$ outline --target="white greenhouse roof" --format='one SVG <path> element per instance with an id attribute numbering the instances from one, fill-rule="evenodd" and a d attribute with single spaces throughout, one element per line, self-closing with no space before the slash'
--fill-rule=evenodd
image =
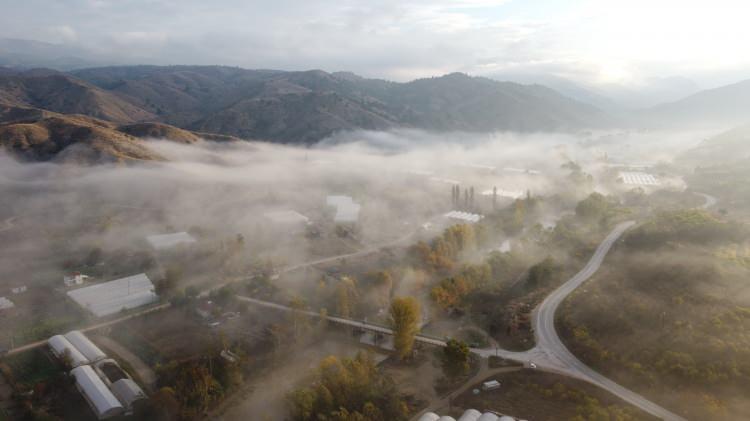
<path id="1" fill-rule="evenodd" d="M 338 195 L 329 195 L 326 199 L 327 205 L 337 207 L 342 205 L 346 205 L 353 204 L 353 200 L 350 196 Z"/>
<path id="2" fill-rule="evenodd" d="M 158 301 L 158 297 L 154 290 L 154 285 L 144 273 L 128 277 L 104 283 L 96 284 L 88 287 L 67 291 L 68 296 L 81 306 L 99 317 L 110 315 L 125 309 L 131 309 Z"/>
<path id="3" fill-rule="evenodd" d="M 54 355 L 59 359 L 68 358 L 72 367 L 77 367 L 91 363 L 85 356 L 62 335 L 54 335 L 47 341 Z"/>
<path id="4" fill-rule="evenodd" d="M 482 414 L 477 410 L 473 409 L 467 409 L 458 420 L 459 421 L 476 421 L 480 418 Z"/>
<path id="5" fill-rule="evenodd" d="M 276 224 L 284 225 L 301 224 L 305 224 L 309 223 L 309 218 L 293 210 L 281 210 L 279 211 L 275 211 L 264 213 L 264 217 L 268 219 L 272 222 Z"/>
<path id="6" fill-rule="evenodd" d="M 90 366 L 82 366 L 76 368 L 71 371 L 71 375 L 75 377 L 77 386 L 93 410 L 98 419 L 103 419 L 122 414 L 124 410 L 123 406 L 101 380 Z"/>
<path id="7" fill-rule="evenodd" d="M 179 232 L 175 233 L 165 234 L 147 236 L 146 239 L 153 248 L 158 250 L 171 248 L 180 244 L 188 244 L 196 242 L 196 239 L 186 232 Z"/>
<path id="8" fill-rule="evenodd" d="M 658 181 L 654 175 L 642 172 L 620 172 L 619 177 L 624 184 L 631 185 L 659 185 Z"/>
<path id="9" fill-rule="evenodd" d="M 477 222 L 484 217 L 482 215 L 460 211 L 452 211 L 445 214 L 444 213 L 444 217 L 461 220 L 468 222 Z"/>
<path id="10" fill-rule="evenodd" d="M 105 359 L 106 355 L 101 349 L 88 339 L 84 334 L 76 330 L 67 333 L 64 336 L 82 355 L 92 363 Z"/>
<path id="11" fill-rule="evenodd" d="M 112 393 L 116 396 L 118 400 L 128 408 L 131 408 L 133 403 L 138 400 L 147 398 L 142 389 L 130 378 L 124 378 L 112 383 L 111 388 Z"/>
<path id="12" fill-rule="evenodd" d="M 430 412 L 424 414 L 417 420 L 420 421 L 436 421 L 440 418 L 437 414 Z"/>
<path id="13" fill-rule="evenodd" d="M 0 297 L 0 310 L 4 310 L 13 308 L 15 305 L 14 303 L 5 297 Z"/>
<path id="14" fill-rule="evenodd" d="M 351 204 L 343 205 L 338 206 L 337 211 L 334 217 L 334 222 L 354 222 L 358 221 L 359 217 L 359 212 L 361 207 L 359 204 L 355 204 Z"/>
<path id="15" fill-rule="evenodd" d="M 525 193 L 523 190 L 511 190 L 497 189 L 497 195 L 500 197 L 505 197 L 509 198 L 516 199 L 524 197 Z M 493 189 L 482 191 L 481 195 L 486 196 L 493 196 L 494 192 Z"/>

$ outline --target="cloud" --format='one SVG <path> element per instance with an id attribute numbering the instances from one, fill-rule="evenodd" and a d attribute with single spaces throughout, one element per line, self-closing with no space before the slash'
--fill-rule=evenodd
<path id="1" fill-rule="evenodd" d="M 50 36 L 55 39 L 59 42 L 68 43 L 72 43 L 78 40 L 78 35 L 76 31 L 71 26 L 65 25 L 60 26 L 55 26 L 49 27 L 47 31 Z"/>

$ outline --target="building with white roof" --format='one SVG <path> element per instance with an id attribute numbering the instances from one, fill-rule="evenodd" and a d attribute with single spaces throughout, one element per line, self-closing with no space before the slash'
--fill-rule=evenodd
<path id="1" fill-rule="evenodd" d="M 111 391 L 124 407 L 126 414 L 132 413 L 134 403 L 139 400 L 146 399 L 146 396 L 142 389 L 130 378 L 126 378 L 115 381 L 110 387 Z"/>
<path id="2" fill-rule="evenodd" d="M 62 335 L 55 335 L 48 339 L 48 344 L 53 354 L 59 359 L 67 362 L 73 368 L 89 364 L 90 362 L 83 354 Z"/>
<path id="3" fill-rule="evenodd" d="M 63 280 L 66 287 L 69 287 L 77 285 L 82 285 L 85 280 L 90 277 L 79 272 L 73 272 L 64 276 Z"/>
<path id="4" fill-rule="evenodd" d="M 85 365 L 72 369 L 71 374 L 75 379 L 76 386 L 89 404 L 98 419 L 105 419 L 120 415 L 124 413 L 125 409 L 121 403 L 107 387 L 90 366 Z"/>
<path id="5" fill-rule="evenodd" d="M 359 219 L 359 213 L 362 205 L 355 203 L 351 197 L 340 195 L 331 195 L 326 198 L 327 205 L 332 206 L 336 208 L 336 212 L 334 216 L 334 221 L 337 223 L 356 223 Z"/>
<path id="6" fill-rule="evenodd" d="M 136 275 L 66 292 L 68 296 L 78 304 L 98 317 L 110 315 L 125 310 L 135 308 L 158 301 L 158 296 L 154 291 L 154 285 L 144 273 Z"/>
<path id="7" fill-rule="evenodd" d="M 175 233 L 146 236 L 148 242 L 154 249 L 159 250 L 169 249 L 181 244 L 191 244 L 196 242 L 196 239 L 186 232 L 179 232 Z"/>
<path id="8" fill-rule="evenodd" d="M 483 215 L 466 212 L 460 211 L 452 211 L 445 214 L 444 213 L 444 217 L 451 219 L 455 219 L 471 223 L 475 223 L 482 219 Z"/>
<path id="9" fill-rule="evenodd" d="M 524 197 L 526 193 L 522 190 L 507 190 L 498 188 L 496 191 L 497 197 L 504 197 L 514 199 L 518 199 Z M 493 196 L 496 192 L 492 189 L 488 189 L 490 190 L 485 190 L 481 192 L 481 196 Z"/>
<path id="10" fill-rule="evenodd" d="M 490 412 L 481 413 L 477 410 L 473 409 L 467 409 L 458 419 L 458 421 L 516 421 L 515 418 L 508 416 L 500 416 L 494 413 Z M 457 421 L 453 417 L 447 416 L 439 416 L 431 411 L 421 416 L 417 421 Z"/>
<path id="11" fill-rule="evenodd" d="M 15 304 L 10 300 L 5 297 L 0 297 L 0 311 L 7 310 L 11 309 L 15 307 Z"/>
<path id="12" fill-rule="evenodd" d="M 468 409 L 470 410 L 466 410 L 458 420 L 459 421 L 477 421 L 482 415 L 480 412 L 474 409 Z"/>
<path id="13" fill-rule="evenodd" d="M 64 335 L 64 338 L 68 340 L 91 364 L 106 358 L 106 354 L 83 334 L 79 330 L 74 330 Z"/>
<path id="14" fill-rule="evenodd" d="M 654 175 L 642 172 L 620 172 L 618 176 L 618 180 L 627 185 L 654 186 L 658 185 L 660 184 Z"/>

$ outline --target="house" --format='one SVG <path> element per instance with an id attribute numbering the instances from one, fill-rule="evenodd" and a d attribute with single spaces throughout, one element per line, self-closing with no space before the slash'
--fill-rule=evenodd
<path id="1" fill-rule="evenodd" d="M 5 297 L 0 297 L 0 312 L 6 311 L 11 309 L 15 307 L 15 304 L 11 301 Z"/>
<path id="2" fill-rule="evenodd" d="M 24 286 L 15 287 L 11 289 L 11 292 L 14 294 L 19 294 L 23 293 L 27 291 L 27 286 L 23 285 Z"/>
<path id="3" fill-rule="evenodd" d="M 71 273 L 63 277 L 64 283 L 66 287 L 71 287 L 77 285 L 82 285 L 85 281 L 91 277 L 84 275 L 80 272 L 71 272 Z"/>

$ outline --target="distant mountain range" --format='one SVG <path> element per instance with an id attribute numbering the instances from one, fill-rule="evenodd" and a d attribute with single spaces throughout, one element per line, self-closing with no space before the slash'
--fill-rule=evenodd
<path id="1" fill-rule="evenodd" d="M 457 73 L 405 83 L 362 78 L 350 73 L 328 73 L 321 71 L 289 72 L 270 70 L 252 70 L 215 66 L 127 66 L 87 69 L 63 73 L 50 70 L 0 71 L 0 104 L 7 108 L 5 126 L 9 116 L 34 110 L 53 112 L 60 115 L 73 114 L 92 117 L 118 126 L 140 122 L 155 122 L 192 131 L 285 143 L 311 144 L 338 132 L 357 129 L 376 130 L 404 127 L 438 131 L 473 131 L 482 132 L 502 130 L 529 131 L 573 130 L 612 125 L 612 118 L 593 106 L 572 100 L 544 86 L 528 86 L 507 82 L 503 83 Z"/>
<path id="2" fill-rule="evenodd" d="M 18 124 L 35 124 L 53 134 L 60 124 L 91 127 L 85 136 L 103 135 L 105 129 L 134 138 L 147 136 L 121 129 L 139 123 L 150 123 L 147 134 L 198 132 L 215 139 L 240 138 L 285 143 L 312 144 L 341 131 L 412 128 L 434 131 L 490 132 L 495 131 L 541 132 L 620 127 L 627 125 L 615 110 L 604 111 L 584 101 L 596 102 L 607 109 L 607 99 L 569 84 L 564 90 L 583 100 L 575 100 L 542 85 L 525 85 L 456 73 L 404 83 L 364 78 L 346 72 L 254 70 L 220 66 L 121 66 L 83 69 L 64 72 L 43 69 L 27 70 L 0 68 L 0 125 L 0 143 L 30 159 L 54 159 L 61 146 L 76 142 L 75 137 L 48 136 L 55 145 L 44 148 L 36 147 L 41 129 L 34 129 L 34 136 L 19 141 Z M 627 123 L 635 127 L 683 127 L 714 118 L 729 126 L 747 120 L 744 112 L 750 104 L 750 80 L 722 88 L 701 92 L 676 102 L 637 112 Z M 111 154 L 118 160 L 129 159 L 126 152 Z M 133 159 L 149 159 L 131 148 Z M 12 119 L 20 115 L 27 119 L 21 122 Z M 49 127 L 51 117 L 57 120 Z"/>

